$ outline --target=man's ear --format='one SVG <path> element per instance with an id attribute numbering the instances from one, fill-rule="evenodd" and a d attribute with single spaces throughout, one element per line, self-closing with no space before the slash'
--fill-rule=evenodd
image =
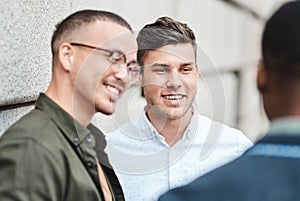
<path id="1" fill-rule="evenodd" d="M 66 71 L 70 71 L 74 63 L 74 50 L 70 44 L 68 43 L 64 43 L 60 45 L 58 51 L 58 56 L 59 62 L 64 70 Z"/>
<path id="2" fill-rule="evenodd" d="M 266 68 L 265 70 L 265 65 L 263 59 L 260 59 L 258 66 L 257 79 L 257 87 L 260 92 L 262 92 L 266 90 L 267 88 L 267 82 L 268 76 Z"/>

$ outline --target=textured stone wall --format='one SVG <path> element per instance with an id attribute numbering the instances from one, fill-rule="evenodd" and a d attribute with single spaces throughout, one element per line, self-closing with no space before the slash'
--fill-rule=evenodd
<path id="1" fill-rule="evenodd" d="M 0 34 L 1 38 L 0 43 L 0 134 L 12 123 L 34 107 L 27 105 L 32 105 L 39 93 L 45 90 L 50 80 L 51 67 L 50 40 L 55 23 L 67 14 L 70 10 L 70 5 L 56 1 L 52 3 L 46 0 L 36 1 L 25 0 L 15 1 L 1 0 L 0 5 Z"/>

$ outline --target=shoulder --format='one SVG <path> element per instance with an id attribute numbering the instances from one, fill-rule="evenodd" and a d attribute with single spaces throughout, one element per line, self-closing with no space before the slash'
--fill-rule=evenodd
<path id="1" fill-rule="evenodd" d="M 3 140 L 15 138 L 33 138 L 39 133 L 45 129 L 45 126 L 50 123 L 50 119 L 48 115 L 45 114 L 45 113 L 38 110 L 33 110 L 27 114 L 22 117 L 9 128 L 4 133 L 0 140 Z"/>
<path id="2" fill-rule="evenodd" d="M 199 115 L 198 121 L 199 125 L 199 126 L 206 127 L 204 128 L 208 129 L 221 132 L 224 134 L 222 135 L 234 135 L 232 134 L 240 135 L 244 135 L 241 131 L 235 128 L 233 128 L 229 126 L 224 123 L 217 121 L 214 120 L 208 117 L 203 115 Z"/>
<path id="3" fill-rule="evenodd" d="M 211 136 L 217 138 L 215 139 L 219 139 L 219 143 L 224 144 L 234 144 L 239 146 L 241 150 L 244 150 L 248 148 L 253 145 L 253 144 L 244 133 L 240 130 L 229 126 L 225 124 L 218 121 L 213 120 L 208 117 L 201 115 L 199 115 L 199 121 L 198 123 L 199 127 L 201 127 L 202 126 L 206 128 L 204 129 L 208 136 Z M 200 129 L 198 130 L 203 130 L 203 128 L 198 128 Z"/>
<path id="4" fill-rule="evenodd" d="M 23 178 L 23 181 L 29 181 L 31 176 L 23 173 L 32 173 L 33 170 L 37 175 L 42 172 L 46 172 L 47 175 L 42 176 L 51 175 L 51 171 L 54 170 L 58 175 L 62 168 L 62 160 L 55 154 L 53 150 L 56 145 L 54 143 L 51 151 L 50 146 L 46 146 L 42 143 L 33 137 L 24 137 L 25 135 L 20 134 L 18 135 L 23 136 L 19 138 L 15 137 L 8 137 L 0 142 L 0 164 L 7 164 L 0 167 L 0 174 L 10 172 L 10 178 L 13 183 L 13 180 L 19 178 Z M 7 135 L 11 135 L 8 132 Z M 43 171 L 48 170 L 50 171 Z"/>
<path id="5" fill-rule="evenodd" d="M 49 121 L 44 121 L 41 117 L 38 122 L 32 120 L 29 113 L 29 115 L 23 118 L 6 131 L 3 135 L 0 140 L 0 150 L 1 154 L 0 157 L 8 156 L 12 160 L 21 161 L 24 159 L 30 159 L 32 156 L 32 159 L 37 160 L 41 155 L 41 161 L 49 160 L 53 160 L 56 162 L 60 162 L 53 154 L 53 149 L 55 152 L 58 148 L 58 144 L 55 135 L 50 135 L 50 129 L 48 129 L 49 125 Z M 35 122 L 41 123 L 39 124 Z M 48 157 L 45 156 L 48 155 Z"/>
<path id="6" fill-rule="evenodd" d="M 36 177 L 40 176 L 44 178 L 55 174 L 59 179 L 62 169 L 63 171 L 64 156 L 60 153 L 64 148 L 61 141 L 61 138 L 54 134 L 60 132 L 58 128 L 56 127 L 47 114 L 38 110 L 34 110 L 24 116 L 7 130 L 0 139 L 0 164 L 7 164 L 4 166 L 0 166 L 0 172 L 6 173 L 10 172 L 11 174 L 10 179 L 14 182 L 18 183 L 18 181 L 14 181 L 14 179 L 22 178 L 25 181 L 29 181 Z M 34 171 L 36 175 L 30 175 Z M 31 173 L 28 175 L 23 173 Z"/>
<path id="7" fill-rule="evenodd" d="M 46 113 L 38 110 L 34 110 L 24 116 L 9 128 L 3 135 L 0 139 L 0 147 L 1 151 L 7 150 L 13 147 L 15 148 L 10 150 L 11 153 L 20 151 L 25 154 L 30 154 L 34 155 L 43 154 L 52 154 L 52 152 L 59 152 L 59 147 L 62 147 L 62 142 L 60 134 L 61 132 L 59 129 Z"/>

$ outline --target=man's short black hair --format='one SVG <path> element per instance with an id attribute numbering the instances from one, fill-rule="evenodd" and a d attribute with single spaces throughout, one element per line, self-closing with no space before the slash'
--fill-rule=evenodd
<path id="1" fill-rule="evenodd" d="M 262 51 L 265 68 L 277 73 L 279 77 L 291 79 L 293 78 L 300 79 L 300 1 L 293 1 L 287 3 L 274 13 L 272 17 L 267 21 L 263 34 L 262 43 Z"/>
<path id="2" fill-rule="evenodd" d="M 117 14 L 106 11 L 98 10 L 82 10 L 74 13 L 70 15 L 62 21 L 56 25 L 56 29 L 53 34 L 51 42 L 51 47 L 53 59 L 54 62 L 56 60 L 58 48 L 61 43 L 62 42 L 66 42 L 61 40 L 63 38 L 70 35 L 79 29 L 85 26 L 98 20 L 101 21 L 109 21 L 120 25 L 127 28 L 132 31 L 132 29 L 128 23 L 123 18 L 118 15 Z"/>

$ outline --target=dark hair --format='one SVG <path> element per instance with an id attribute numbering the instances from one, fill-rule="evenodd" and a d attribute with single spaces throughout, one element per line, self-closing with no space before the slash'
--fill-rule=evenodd
<path id="1" fill-rule="evenodd" d="M 196 53 L 196 44 L 195 40 L 196 40 L 195 36 L 192 30 L 185 24 L 175 20 L 169 17 L 162 17 L 157 19 L 154 23 L 145 25 L 139 33 L 137 37 L 138 49 L 137 58 L 138 62 L 142 65 L 144 64 L 144 59 L 148 51 L 159 49 L 163 46 L 167 45 L 171 45 L 181 43 L 191 43 L 193 46 Z"/>
<path id="2" fill-rule="evenodd" d="M 53 59 L 53 61 L 55 61 L 60 43 L 65 42 L 60 40 L 67 36 L 73 35 L 72 34 L 72 32 L 76 31 L 81 28 L 85 26 L 98 20 L 101 21 L 108 21 L 116 23 L 127 28 L 132 31 L 132 29 L 130 26 L 123 18 L 116 14 L 107 11 L 95 10 L 82 10 L 74 13 L 70 15 L 62 21 L 56 25 L 56 29 L 53 34 L 51 42 L 51 47 Z"/>
<path id="3" fill-rule="evenodd" d="M 294 1 L 285 4 L 278 10 L 274 13 L 272 17 L 267 21 L 263 34 L 262 43 L 262 52 L 265 65 L 265 68 L 270 70 L 278 75 L 279 78 L 285 80 L 293 78 L 300 80 L 300 17 L 300 1 Z"/>

